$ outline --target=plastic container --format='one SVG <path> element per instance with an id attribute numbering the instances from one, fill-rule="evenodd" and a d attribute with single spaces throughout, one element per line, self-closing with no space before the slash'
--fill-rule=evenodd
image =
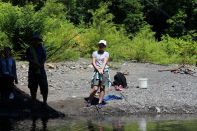
<path id="1" fill-rule="evenodd" d="M 139 78 L 138 80 L 139 84 L 139 88 L 146 89 L 148 86 L 148 79 L 146 78 Z"/>

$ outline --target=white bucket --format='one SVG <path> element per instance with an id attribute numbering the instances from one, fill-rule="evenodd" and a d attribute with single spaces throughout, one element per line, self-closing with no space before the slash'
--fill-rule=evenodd
<path id="1" fill-rule="evenodd" d="M 141 88 L 146 89 L 148 85 L 148 81 L 147 83 L 148 79 L 146 78 L 139 78 L 138 80 L 139 84 L 139 88 Z"/>

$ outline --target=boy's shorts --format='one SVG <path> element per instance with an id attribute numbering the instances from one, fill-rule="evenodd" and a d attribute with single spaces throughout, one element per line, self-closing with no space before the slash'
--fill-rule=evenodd
<path id="1" fill-rule="evenodd" d="M 28 82 L 28 86 L 31 92 L 31 93 L 36 94 L 37 92 L 38 86 L 40 87 L 40 91 L 42 95 L 47 95 L 48 93 L 48 87 L 47 76 L 45 75 L 33 74 L 29 74 Z"/>
<path id="2" fill-rule="evenodd" d="M 104 75 L 103 73 L 102 75 L 97 72 L 95 72 L 93 76 L 92 80 L 91 84 L 92 82 L 92 87 L 95 86 L 101 85 L 101 86 L 105 87 L 109 87 L 109 82 L 110 84 L 109 77 L 109 71 L 104 71 Z"/>

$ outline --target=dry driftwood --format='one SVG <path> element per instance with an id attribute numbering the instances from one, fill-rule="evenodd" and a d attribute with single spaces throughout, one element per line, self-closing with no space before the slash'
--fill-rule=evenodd
<path id="1" fill-rule="evenodd" d="M 183 74 L 187 74 L 192 76 L 197 77 L 197 76 L 194 75 L 196 72 L 190 69 L 184 65 L 181 65 L 180 67 L 172 69 L 158 70 L 159 72 L 168 71 L 169 71 L 176 74 L 178 73 Z"/>

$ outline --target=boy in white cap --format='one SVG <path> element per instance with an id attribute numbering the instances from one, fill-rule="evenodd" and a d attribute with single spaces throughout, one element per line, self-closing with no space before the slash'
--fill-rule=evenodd
<path id="1" fill-rule="evenodd" d="M 98 43 L 98 51 L 94 51 L 92 55 L 92 64 L 94 68 L 94 75 L 92 81 L 92 90 L 89 97 L 88 104 L 87 106 L 90 106 L 93 98 L 97 91 L 100 90 L 100 93 L 98 107 L 101 108 L 102 108 L 102 104 L 103 98 L 105 94 L 105 88 L 108 87 L 109 87 L 109 66 L 107 65 L 109 58 L 109 53 L 105 51 L 106 45 L 107 47 L 107 42 L 104 40 L 100 40 Z"/>

